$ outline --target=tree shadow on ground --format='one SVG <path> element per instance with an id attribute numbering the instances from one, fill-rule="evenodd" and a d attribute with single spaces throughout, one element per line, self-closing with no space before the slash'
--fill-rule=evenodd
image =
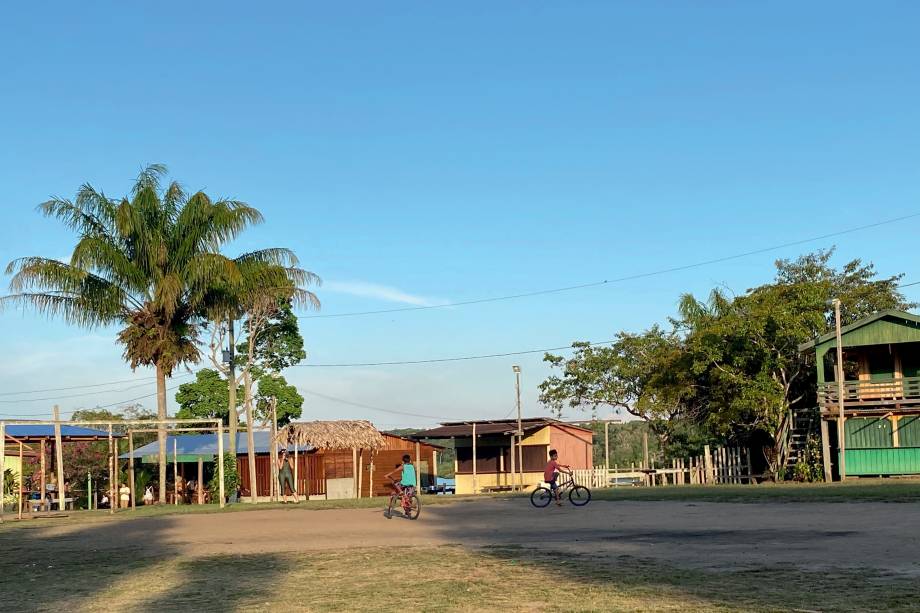
<path id="1" fill-rule="evenodd" d="M 244 601 L 270 600 L 273 587 L 286 572 L 286 561 L 271 555 L 251 556 L 246 561 L 231 553 L 201 557 L 186 551 L 182 543 L 170 539 L 170 529 L 180 518 L 173 516 L 138 518 L 120 514 L 113 517 L 80 518 L 72 523 L 63 518 L 26 520 L 28 524 L 0 528 L 0 591 L 3 611 L 31 611 L 63 606 L 69 610 L 92 610 L 109 608 L 120 603 L 137 610 L 173 610 L 199 607 L 208 610 L 233 610 Z M 229 580 L 233 582 L 234 590 L 220 590 L 220 584 Z"/>

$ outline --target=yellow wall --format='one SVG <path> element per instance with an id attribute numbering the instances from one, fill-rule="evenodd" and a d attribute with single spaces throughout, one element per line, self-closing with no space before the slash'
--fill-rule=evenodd
<path id="1" fill-rule="evenodd" d="M 478 474 L 476 478 L 477 484 L 480 490 L 485 487 L 504 485 L 512 485 L 512 481 L 513 475 L 509 473 L 489 473 L 487 474 Z M 473 489 L 473 474 L 459 474 L 455 476 L 455 482 L 456 494 L 471 494 L 475 493 Z M 525 472 L 523 475 L 524 486 L 529 489 L 538 486 L 543 480 L 543 471 L 539 472 Z M 514 483 L 516 486 L 516 479 Z"/>
<path id="2" fill-rule="evenodd" d="M 545 427 L 522 439 L 522 445 L 550 445 L 550 441 L 551 427 Z"/>
<path id="3" fill-rule="evenodd" d="M 16 456 L 5 456 L 3 464 L 3 470 L 10 469 L 12 470 L 16 477 L 18 483 L 22 473 L 20 463 L 18 455 Z M 1 489 L 0 493 L 2 493 Z"/>

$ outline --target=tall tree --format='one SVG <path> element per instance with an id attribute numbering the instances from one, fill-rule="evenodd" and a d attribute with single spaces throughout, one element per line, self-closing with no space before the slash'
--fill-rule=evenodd
<path id="1" fill-rule="evenodd" d="M 256 409 L 256 416 L 264 421 L 272 420 L 271 407 L 272 398 L 276 400 L 277 426 L 283 426 L 301 416 L 304 399 L 294 386 L 289 384 L 282 375 L 275 373 L 266 373 L 258 378 L 257 392 L 255 397 Z"/>
<path id="2" fill-rule="evenodd" d="M 608 346 L 596 346 L 583 342 L 573 343 L 574 353 L 569 359 L 548 353 L 543 359 L 562 373 L 549 376 L 540 386 L 540 402 L 548 405 L 560 418 L 565 406 L 596 411 L 601 405 L 625 412 L 657 425 L 675 419 L 680 413 L 682 405 L 681 400 L 693 392 L 692 383 L 680 363 L 684 356 L 682 342 L 677 335 L 655 326 L 641 334 L 619 333 L 615 342 Z"/>
<path id="3" fill-rule="evenodd" d="M 180 419 L 221 419 L 225 425 L 230 423 L 230 408 L 227 382 L 218 371 L 205 368 L 197 372 L 195 381 L 180 385 L 175 397 L 181 407 L 175 416 Z M 238 397 L 242 397 L 241 389 L 238 389 Z"/>
<path id="4" fill-rule="evenodd" d="M 800 354 L 797 346 L 826 332 L 833 323 L 832 298 L 839 298 L 843 306 L 842 323 L 849 323 L 879 310 L 893 308 L 906 309 L 911 307 L 896 288 L 900 275 L 878 279 L 873 266 L 854 259 L 838 270 L 829 263 L 834 251 L 828 250 L 805 255 L 795 260 L 781 260 L 776 263 L 777 272 L 774 282 L 754 288 L 738 296 L 729 296 L 723 291 L 714 291 L 706 303 L 688 295 L 681 299 L 678 326 L 685 331 L 690 368 L 698 377 L 700 394 L 696 398 L 700 419 L 717 436 L 746 438 L 757 432 L 766 433 L 772 442 L 764 447 L 764 454 L 772 469 L 781 443 L 778 434 L 788 410 L 797 406 L 814 406 L 816 384 L 813 356 Z"/>
<path id="5" fill-rule="evenodd" d="M 212 363 L 228 375 L 228 385 L 236 385 L 236 379 L 217 354 L 227 338 L 229 327 L 225 323 L 227 317 L 242 317 L 244 339 L 232 364 L 240 367 L 239 379 L 242 383 L 244 395 L 243 408 L 246 416 L 249 459 L 250 483 L 255 484 L 255 465 L 253 428 L 254 422 L 254 382 L 266 369 L 259 362 L 271 356 L 267 365 L 290 364 L 300 360 L 303 353 L 302 340 L 297 333 L 300 345 L 298 349 L 296 340 L 286 339 L 291 325 L 296 328 L 296 319 L 292 311 L 292 305 L 297 304 L 319 309 L 320 303 L 316 295 L 304 287 L 313 284 L 322 283 L 317 275 L 297 267 L 297 261 L 291 252 L 280 253 L 285 259 L 285 265 L 267 265 L 261 261 L 239 261 L 237 265 L 241 274 L 238 280 L 223 286 L 212 294 L 209 311 L 213 321 L 211 349 Z M 269 337 L 265 337 L 266 330 L 276 330 Z M 258 494 L 253 490 L 251 499 L 254 503 Z M 235 415 L 231 415 L 231 433 Z"/>
<path id="6" fill-rule="evenodd" d="M 6 274 L 12 274 L 11 294 L 2 300 L 29 306 L 83 327 L 122 325 L 117 338 L 124 348 L 124 357 L 132 368 L 151 365 L 156 371 L 158 419 L 167 419 L 166 382 L 176 368 L 199 361 L 198 336 L 207 297 L 215 286 L 237 283 L 242 275 L 234 261 L 220 254 L 220 247 L 249 226 L 263 220 L 259 211 L 237 200 L 215 200 L 200 191 L 189 196 L 176 181 L 161 187 L 166 167 L 152 164 L 141 172 L 129 196 L 113 200 L 86 183 L 73 200 L 53 198 L 38 207 L 44 215 L 58 219 L 79 236 L 69 262 L 43 257 L 27 257 L 10 262 Z M 159 499 L 165 500 L 166 470 L 165 425 L 159 425 Z M 276 249 L 251 254 L 250 261 L 280 263 Z"/>

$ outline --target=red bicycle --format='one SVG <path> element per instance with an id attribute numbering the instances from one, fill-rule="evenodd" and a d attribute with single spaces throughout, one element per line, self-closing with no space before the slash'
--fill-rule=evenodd
<path id="1" fill-rule="evenodd" d="M 405 517 L 411 520 L 417 519 L 420 513 L 421 504 L 414 487 L 404 487 L 393 480 L 394 491 L 390 496 L 388 505 L 384 513 L 385 517 L 389 519 L 393 517 L 393 511 L 398 499 L 399 507 Z"/>

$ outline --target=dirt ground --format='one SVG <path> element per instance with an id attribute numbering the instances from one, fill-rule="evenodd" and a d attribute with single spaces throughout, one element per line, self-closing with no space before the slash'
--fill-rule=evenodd
<path id="1" fill-rule="evenodd" d="M 37 547 L 53 549 L 59 554 L 105 556 L 106 551 L 130 549 L 134 556 L 180 555 L 193 556 L 268 554 L 406 545 L 423 547 L 457 545 L 468 548 L 519 546 L 595 556 L 628 557 L 666 562 L 683 568 L 723 570 L 785 566 L 815 570 L 825 568 L 867 569 L 886 574 L 920 577 L 920 530 L 920 505 L 877 503 L 768 503 L 740 504 L 693 502 L 593 502 L 586 507 L 532 508 L 525 499 L 466 502 L 425 507 L 419 520 L 386 519 L 379 509 L 308 511 L 295 508 L 237 513 L 182 515 L 128 519 L 105 519 L 91 522 L 42 524 L 39 519 L 26 528 L 0 533 L 0 544 L 26 537 Z"/>

